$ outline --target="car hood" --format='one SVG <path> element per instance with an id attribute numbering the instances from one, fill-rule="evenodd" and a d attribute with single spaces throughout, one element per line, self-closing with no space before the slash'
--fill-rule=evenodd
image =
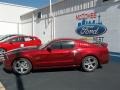
<path id="1" fill-rule="evenodd" d="M 5 42 L 0 41 L 0 45 L 3 44 L 5 44 Z"/>
<path id="2" fill-rule="evenodd" d="M 10 43 L 6 42 L 0 41 L 0 46 L 8 45 Z"/>
<path id="3" fill-rule="evenodd" d="M 30 46 L 28 47 L 24 47 L 11 50 L 6 52 L 6 54 L 15 54 L 21 52 L 31 51 L 38 50 L 38 47 L 34 46 Z"/>

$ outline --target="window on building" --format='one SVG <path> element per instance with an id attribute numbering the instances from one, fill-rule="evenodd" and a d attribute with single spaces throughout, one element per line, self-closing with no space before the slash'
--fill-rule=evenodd
<path id="1" fill-rule="evenodd" d="M 87 8 L 90 8 L 90 2 L 87 2 Z"/>
<path id="2" fill-rule="evenodd" d="M 79 9 L 79 5 L 76 6 L 76 11 L 80 10 Z"/>
<path id="3" fill-rule="evenodd" d="M 103 0 L 103 2 L 110 1 L 108 0 Z"/>
<path id="4" fill-rule="evenodd" d="M 82 10 L 83 8 L 83 4 L 80 4 L 80 8 L 78 9 Z"/>
<path id="5" fill-rule="evenodd" d="M 42 13 L 40 12 L 39 11 L 37 17 L 40 18 L 42 18 Z"/>
<path id="6" fill-rule="evenodd" d="M 83 4 L 83 9 L 85 9 L 89 8 L 89 2 L 87 2 Z"/>
<path id="7" fill-rule="evenodd" d="M 96 6 L 97 0 L 94 0 L 94 8 Z"/>
<path id="8" fill-rule="evenodd" d="M 94 1 L 90 1 L 90 7 L 94 7 Z"/>

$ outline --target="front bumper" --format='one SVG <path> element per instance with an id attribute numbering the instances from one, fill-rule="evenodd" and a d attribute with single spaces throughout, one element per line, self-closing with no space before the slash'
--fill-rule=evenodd
<path id="1" fill-rule="evenodd" d="M 9 60 L 4 60 L 3 63 L 3 68 L 6 70 L 11 71 L 12 69 L 12 62 Z"/>
<path id="2" fill-rule="evenodd" d="M 7 70 L 12 70 L 11 64 L 12 64 L 11 60 L 8 59 L 8 57 L 7 53 L 0 53 L 0 62 L 3 63 L 3 68 Z"/>

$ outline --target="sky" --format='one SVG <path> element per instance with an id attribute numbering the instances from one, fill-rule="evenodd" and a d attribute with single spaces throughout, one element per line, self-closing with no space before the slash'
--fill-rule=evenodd
<path id="1" fill-rule="evenodd" d="M 0 0 L 0 2 L 4 2 L 9 3 L 16 4 L 20 5 L 33 7 L 38 8 L 43 7 L 49 5 L 49 0 Z M 58 1 L 60 0 L 52 0 L 52 3 Z"/>

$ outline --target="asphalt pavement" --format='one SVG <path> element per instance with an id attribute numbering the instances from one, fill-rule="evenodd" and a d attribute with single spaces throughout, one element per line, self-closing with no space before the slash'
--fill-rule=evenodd
<path id="1" fill-rule="evenodd" d="M 27 75 L 19 76 L 21 75 L 16 75 L 12 73 L 5 72 L 3 69 L 3 65 L 1 63 L 0 68 L 0 81 L 4 86 L 6 89 L 7 90 L 120 90 L 120 57 L 118 56 L 111 56 L 111 59 L 109 63 L 104 65 L 103 66 L 103 67 L 96 70 L 94 71 L 96 72 L 83 72 L 76 69 L 58 70 L 42 70 L 33 72 Z"/>

